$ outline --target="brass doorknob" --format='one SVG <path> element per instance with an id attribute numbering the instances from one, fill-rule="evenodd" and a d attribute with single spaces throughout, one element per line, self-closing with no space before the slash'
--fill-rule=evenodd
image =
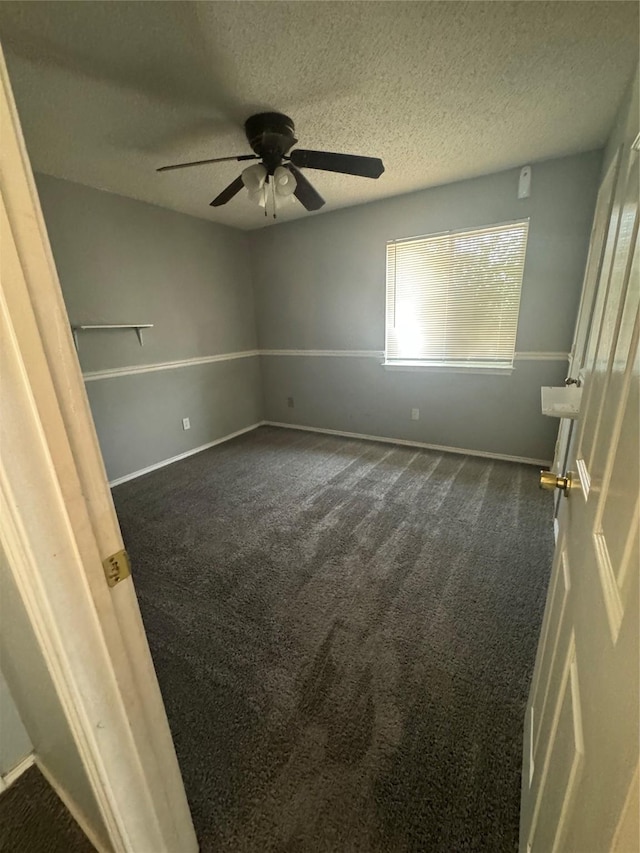
<path id="1" fill-rule="evenodd" d="M 542 470 L 540 473 L 539 485 L 541 489 L 548 490 L 553 490 L 557 488 L 563 491 L 564 495 L 567 496 L 571 487 L 571 475 L 563 476 L 558 476 L 551 471 Z"/>

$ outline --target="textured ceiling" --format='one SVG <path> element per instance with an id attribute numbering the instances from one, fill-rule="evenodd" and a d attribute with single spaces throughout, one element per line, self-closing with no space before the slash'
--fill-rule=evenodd
<path id="1" fill-rule="evenodd" d="M 261 211 L 242 193 L 224 207 L 212 210 L 208 202 L 238 174 L 244 164 L 228 163 L 158 174 L 154 168 L 167 163 L 248 152 L 241 124 L 253 112 L 273 108 L 294 118 L 300 146 L 383 157 L 387 172 L 377 181 L 307 170 L 307 175 L 327 201 L 325 211 L 600 146 L 605 140 L 628 78 L 638 57 L 638 3 L 628 2 L 278 2 L 0 2 L 0 31 L 29 150 L 36 170 L 241 228 L 256 228 L 267 224 Z M 295 202 L 281 213 L 281 220 L 310 215 Z"/>

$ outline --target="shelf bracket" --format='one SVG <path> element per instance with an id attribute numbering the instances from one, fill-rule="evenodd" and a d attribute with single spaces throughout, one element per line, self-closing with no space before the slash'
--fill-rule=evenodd
<path id="1" fill-rule="evenodd" d="M 72 329 L 76 350 L 79 351 L 79 344 L 78 331 L 84 331 L 95 330 L 134 329 L 140 345 L 143 346 L 143 342 L 142 329 L 153 328 L 153 324 L 82 324 L 80 325 L 73 325 Z"/>

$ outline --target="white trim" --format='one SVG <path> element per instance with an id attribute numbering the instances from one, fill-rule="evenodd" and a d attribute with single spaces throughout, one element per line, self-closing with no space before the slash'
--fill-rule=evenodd
<path id="1" fill-rule="evenodd" d="M 331 350 L 279 349 L 268 349 L 259 351 L 260 356 L 282 356 L 305 357 L 343 357 L 366 358 L 373 358 L 380 359 L 384 358 L 384 350 Z"/>
<path id="2" fill-rule="evenodd" d="M 116 368 L 84 372 L 83 377 L 85 382 L 180 368 L 260 356 L 295 357 L 373 358 L 383 360 L 385 355 L 383 350 L 311 350 L 294 349 L 270 350 L 253 349 L 214 355 L 140 365 L 132 365 Z M 513 359 L 517 361 L 566 361 L 570 354 L 562 352 L 516 352 Z M 438 366 L 413 365 L 408 369 L 444 369 L 456 372 L 492 372 L 507 374 L 511 371 L 508 367 L 495 369 L 491 367 L 474 368 Z M 406 366 L 392 362 L 383 364 L 386 368 L 407 370 Z"/>
<path id="3" fill-rule="evenodd" d="M 295 424 L 291 424 L 266 420 L 262 424 L 282 428 L 306 431 L 371 441 L 415 447 L 444 452 L 460 454 L 535 465 L 549 466 L 550 461 L 469 449 L 438 445 L 423 442 L 343 431 Z"/>
<path id="4" fill-rule="evenodd" d="M 288 349 L 262 349 L 257 352 L 262 356 L 326 357 L 343 357 L 376 358 L 384 359 L 385 355 L 384 350 L 322 350 Z M 514 353 L 514 360 L 531 361 L 564 361 L 569 359 L 569 352 L 544 352 L 523 351 Z"/>
<path id="5" fill-rule="evenodd" d="M 35 763 L 36 766 L 68 811 L 98 853 L 109 853 L 103 845 L 93 831 L 89 822 L 83 812 L 65 788 L 61 786 L 56 778 L 49 770 L 39 757 L 35 756 Z"/>
<path id="6" fill-rule="evenodd" d="M 327 434 L 372 441 L 416 447 L 433 450 L 521 463 L 546 466 L 550 464 L 548 460 L 543 460 L 482 451 L 430 444 L 422 442 L 313 427 L 308 426 L 263 420 L 249 426 L 197 447 L 144 468 L 110 481 L 109 486 L 114 487 L 169 465 L 254 430 L 261 426 L 268 426 Z"/>
<path id="7" fill-rule="evenodd" d="M 484 374 L 506 376 L 511 376 L 514 368 L 511 366 L 505 366 L 501 367 L 493 365 L 479 366 L 481 365 L 469 366 L 458 364 L 453 364 L 418 363 L 398 360 L 399 361 L 386 361 L 381 364 L 386 371 L 395 372 L 418 372 L 435 373 Z"/>
<path id="8" fill-rule="evenodd" d="M 122 367 L 96 371 L 84 372 L 83 377 L 86 382 L 137 374 L 187 367 L 204 364 L 213 363 L 258 356 L 261 352 L 257 350 L 249 350 L 238 352 L 228 353 L 202 357 L 197 357 L 167 362 Z"/>
<path id="9" fill-rule="evenodd" d="M 519 361 L 568 361 L 570 354 L 567 352 L 537 352 L 517 351 L 514 355 L 514 360 Z"/>
<path id="10" fill-rule="evenodd" d="M 0 779 L 0 794 L 8 788 L 27 770 L 34 764 L 35 758 L 33 752 L 24 758 L 10 770 L 5 773 Z"/>
<path id="11" fill-rule="evenodd" d="M 221 444 L 250 431 L 254 430 L 266 422 L 261 421 L 231 433 L 212 441 L 156 463 L 144 468 L 110 481 L 109 485 L 113 487 L 181 460 L 217 445 Z"/>
<path id="12" fill-rule="evenodd" d="M 555 517 L 553 521 L 553 524 L 554 540 L 557 545 L 559 534 L 559 522 L 557 517 Z"/>

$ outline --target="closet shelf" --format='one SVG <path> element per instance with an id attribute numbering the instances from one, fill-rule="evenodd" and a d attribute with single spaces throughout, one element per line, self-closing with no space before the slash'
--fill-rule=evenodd
<path id="1" fill-rule="evenodd" d="M 101 330 L 128 329 L 135 329 L 140 345 L 143 346 L 142 329 L 153 328 L 153 324 L 81 324 L 72 326 L 72 330 L 77 351 L 79 347 L 78 334 L 79 331 Z"/>

